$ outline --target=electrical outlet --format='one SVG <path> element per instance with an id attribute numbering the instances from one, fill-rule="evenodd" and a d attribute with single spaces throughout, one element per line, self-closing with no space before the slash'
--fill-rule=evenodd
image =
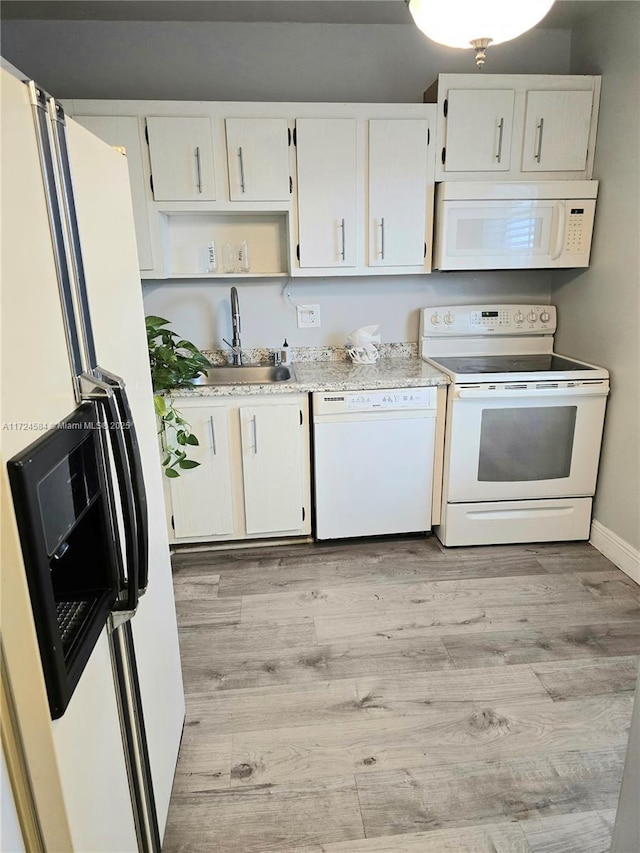
<path id="1" fill-rule="evenodd" d="M 297 305 L 297 324 L 298 328 L 316 328 L 321 326 L 320 313 L 320 305 Z"/>

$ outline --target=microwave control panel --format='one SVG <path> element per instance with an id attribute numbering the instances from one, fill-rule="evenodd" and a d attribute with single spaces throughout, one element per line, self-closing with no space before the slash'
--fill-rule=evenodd
<path id="1" fill-rule="evenodd" d="M 580 254 L 586 250 L 585 207 L 571 207 L 568 212 L 567 224 L 564 248 L 566 252 L 573 254 Z"/>

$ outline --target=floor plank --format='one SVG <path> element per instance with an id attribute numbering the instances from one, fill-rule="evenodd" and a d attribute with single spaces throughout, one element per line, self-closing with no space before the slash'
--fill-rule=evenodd
<path id="1" fill-rule="evenodd" d="M 640 587 L 624 573 L 618 570 L 604 572 L 578 572 L 577 576 L 596 600 L 604 600 L 619 597 L 632 602 L 640 602 Z"/>
<path id="2" fill-rule="evenodd" d="M 616 568 L 605 556 L 586 543 L 564 543 L 545 550 L 540 550 L 535 556 L 537 560 L 547 572 L 552 573 L 612 571 Z"/>
<path id="3" fill-rule="evenodd" d="M 573 814 L 552 817 L 521 824 L 530 846 L 532 853 L 609 853 L 616 810 L 612 810 Z M 634 853 L 634 851 L 624 851 L 624 853 Z"/>
<path id="4" fill-rule="evenodd" d="M 615 808 L 621 782 L 622 749 L 583 753 L 571 752 L 542 757 L 506 758 L 483 762 L 468 762 L 452 766 L 357 775 L 357 784 L 367 838 L 401 833 L 441 829 L 518 819 L 524 828 L 543 817 L 551 815 Z"/>
<path id="5" fill-rule="evenodd" d="M 598 750 L 618 748 L 626 743 L 632 697 L 623 694 L 569 702 L 527 701 L 511 704 L 439 703 L 411 716 L 391 714 L 379 719 L 360 719 L 345 723 L 339 727 L 319 726 L 283 728 L 233 734 L 232 785 L 274 783 L 379 772 L 386 770 L 402 770 L 493 759 L 497 753 L 504 758 L 530 755 L 543 756 L 571 750 Z"/>
<path id="6" fill-rule="evenodd" d="M 351 779 L 333 780 L 312 784 L 265 786 L 257 785 L 244 788 L 210 792 L 199 796 L 177 795 L 172 798 L 162 853 L 218 853 L 285 853 L 297 846 L 320 852 L 324 843 L 363 838 L 364 834 L 355 781 Z"/>
<path id="7" fill-rule="evenodd" d="M 310 543 L 295 543 L 275 546 L 265 545 L 232 550 L 205 550 L 177 549 L 172 558 L 174 573 L 188 572 L 203 566 L 223 572 L 246 568 L 280 568 L 292 562 L 300 566 L 339 561 L 347 565 L 352 561 L 365 557 L 376 560 L 382 555 L 392 553 L 396 558 L 401 559 L 419 554 L 428 559 L 445 559 L 446 555 L 436 537 L 432 535 L 417 534 L 412 535 L 325 541 Z"/>
<path id="8" fill-rule="evenodd" d="M 403 717 L 421 714 L 425 708 L 440 703 L 510 701 L 532 700 L 551 701 L 543 685 L 528 666 L 515 666 L 493 670 L 454 670 L 413 675 L 409 678 L 395 674 L 385 678 L 375 675 L 359 678 L 233 690 L 224 690 L 202 694 L 188 694 L 188 717 L 199 722 L 198 736 L 203 739 L 227 733 L 331 724 L 338 727 L 358 719 L 377 719 L 389 716 Z"/>
<path id="9" fill-rule="evenodd" d="M 485 825 L 427 832 L 399 834 L 350 842 L 342 842 L 324 845 L 322 849 L 327 853 L 531 853 L 531 849 L 519 824 L 515 822 L 505 822 Z"/>
<path id="10" fill-rule="evenodd" d="M 265 613 L 270 613 L 272 619 L 286 618 L 292 615 L 322 617 L 339 615 L 357 617 L 363 615 L 406 608 L 407 614 L 418 614 L 427 606 L 435 606 L 472 604 L 476 606 L 538 604 L 589 601 L 592 595 L 575 575 L 562 575 L 536 575 L 520 577 L 488 578 L 472 578 L 466 579 L 365 585 L 359 584 L 323 588 L 300 592 L 288 592 L 251 595 L 242 598 L 242 621 L 250 622 L 264 619 Z"/>
<path id="11" fill-rule="evenodd" d="M 639 656 L 612 657 L 604 660 L 560 661 L 548 663 L 535 663 L 531 665 L 533 671 L 554 701 L 558 701 L 612 693 L 633 692 L 636 687 Z"/>
<path id="12" fill-rule="evenodd" d="M 176 600 L 196 599 L 212 599 L 218 597 L 218 590 L 220 579 L 220 574 L 206 573 L 199 575 L 191 575 L 182 579 L 174 579 L 174 593 Z"/>
<path id="13" fill-rule="evenodd" d="M 356 681 L 351 679 L 330 681 L 322 681 L 306 684 L 278 685 L 274 687 L 222 690 L 213 693 L 188 695 L 187 704 L 190 715 L 199 721 L 199 738 L 204 739 L 228 733 L 298 726 L 319 725 L 338 725 L 352 717 L 359 706 Z"/>
<path id="14" fill-rule="evenodd" d="M 417 553 L 409 555 L 403 554 L 401 559 L 392 553 L 347 560 L 333 560 L 317 563 L 300 565 L 291 559 L 274 571 L 261 567 L 254 568 L 250 567 L 221 573 L 220 595 L 242 596 L 284 591 L 308 590 L 323 586 L 333 587 L 345 584 L 371 584 L 378 583 L 445 580 L 479 577 L 504 577 L 524 575 L 546 574 L 538 560 L 506 555 L 456 563 L 443 558 L 435 559 L 432 554 Z"/>
<path id="15" fill-rule="evenodd" d="M 234 676 L 237 686 L 254 686 L 239 683 L 244 673 L 243 660 L 248 667 L 255 662 L 257 648 L 266 661 L 289 655 L 291 648 L 299 647 L 314 650 L 316 646 L 315 628 L 312 620 L 302 618 L 285 624 L 257 622 L 247 625 L 233 624 L 229 625 L 191 624 L 179 628 L 179 639 L 185 688 L 186 693 L 202 693 L 219 688 L 227 677 Z M 442 655 L 449 660 L 443 650 Z"/>
<path id="16" fill-rule="evenodd" d="M 543 559 L 554 557 L 569 559 L 577 559 L 582 556 L 586 561 L 596 557 L 600 553 L 587 542 L 566 542 L 528 543 L 508 545 L 488 545 L 478 546 L 444 547 L 436 538 L 435 543 L 442 552 L 445 558 L 454 561 L 470 560 L 475 561 L 479 559 L 507 555 L 520 556 L 527 558 Z M 608 562 L 608 569 L 614 568 L 612 564 Z"/>
<path id="17" fill-rule="evenodd" d="M 355 620 L 352 615 L 322 616 L 314 617 L 318 642 L 324 642 L 386 638 L 391 640 L 422 637 L 504 631 L 520 632 L 524 629 L 558 628 L 577 625 L 627 622 L 640 623 L 640 605 L 626 598 L 607 597 L 599 601 L 582 599 L 578 602 L 547 603 L 543 608 L 540 604 L 510 605 L 492 605 L 460 604 L 431 606 L 423 605 L 418 612 L 407 613 L 407 609 L 379 611 L 360 615 Z"/>
<path id="18" fill-rule="evenodd" d="M 206 624 L 211 625 L 230 625 L 239 624 L 241 617 L 241 598 L 188 598 L 176 597 L 176 610 L 179 627 L 183 628 L 192 625 Z"/>
<path id="19" fill-rule="evenodd" d="M 210 648 L 204 649 L 196 643 L 191 643 L 191 649 L 186 649 L 181 631 L 183 670 L 186 692 L 202 693 L 222 689 L 226 690 L 312 682 L 375 675 L 385 676 L 400 673 L 416 673 L 453 668 L 451 660 L 440 638 L 399 640 L 392 643 L 337 643 L 317 645 L 291 645 L 275 648 L 260 646 L 248 653 L 217 653 L 214 633 Z"/>
<path id="20" fill-rule="evenodd" d="M 230 784 L 232 741 L 231 736 L 208 732 L 203 738 L 198 720 L 187 708 L 187 713 L 177 768 L 172 791 L 173 795 L 205 793 L 213 790 L 229 788 Z"/>
<path id="21" fill-rule="evenodd" d="M 640 619 L 630 622 L 591 624 L 570 626 L 565 629 L 555 629 L 490 632 L 468 635 L 459 634 L 443 636 L 442 641 L 456 666 L 463 668 L 529 663 L 553 660 L 584 659 L 634 655 L 640 654 Z"/>

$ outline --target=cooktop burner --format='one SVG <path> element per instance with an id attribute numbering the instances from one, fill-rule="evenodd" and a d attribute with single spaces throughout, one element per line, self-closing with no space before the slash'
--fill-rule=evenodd
<path id="1" fill-rule="evenodd" d="M 562 372 L 582 370 L 592 370 L 590 366 L 553 354 L 527 354 L 523 355 L 460 356 L 454 357 L 437 357 L 433 359 L 438 364 L 455 373 L 468 374 L 528 373 L 535 372 Z"/>

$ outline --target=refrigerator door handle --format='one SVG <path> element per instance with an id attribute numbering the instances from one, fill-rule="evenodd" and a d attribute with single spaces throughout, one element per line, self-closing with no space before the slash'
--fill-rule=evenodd
<path id="1" fill-rule="evenodd" d="M 48 98 L 47 104 L 54 142 L 54 148 L 60 182 L 60 201 L 68 230 L 69 245 L 77 305 L 76 327 L 81 338 L 86 370 L 90 370 L 96 366 L 97 360 L 89 307 L 84 265 L 81 248 L 79 230 L 66 132 L 66 120 L 64 110 L 53 98 Z"/>
<path id="2" fill-rule="evenodd" d="M 119 503 L 122 510 L 124 531 L 126 564 L 126 582 L 122 591 L 126 593 L 126 598 L 122 598 L 117 601 L 114 610 L 126 612 L 129 619 L 136 611 L 138 600 L 138 562 L 137 527 L 132 482 L 123 433 L 127 431 L 120 428 L 120 413 L 112 387 L 108 382 L 89 374 L 81 374 L 80 379 L 80 388 L 83 400 L 96 402 L 103 408 L 106 421 L 105 435 L 109 437 L 108 442 L 112 452 L 119 494 Z"/>
<path id="3" fill-rule="evenodd" d="M 135 426 L 123 378 L 97 366 L 96 373 L 112 387 L 119 413 L 119 426 L 123 432 L 133 492 L 133 498 L 136 520 L 136 539 L 138 558 L 138 596 L 145 593 L 148 582 L 148 517 L 146 492 L 140 452 Z"/>

